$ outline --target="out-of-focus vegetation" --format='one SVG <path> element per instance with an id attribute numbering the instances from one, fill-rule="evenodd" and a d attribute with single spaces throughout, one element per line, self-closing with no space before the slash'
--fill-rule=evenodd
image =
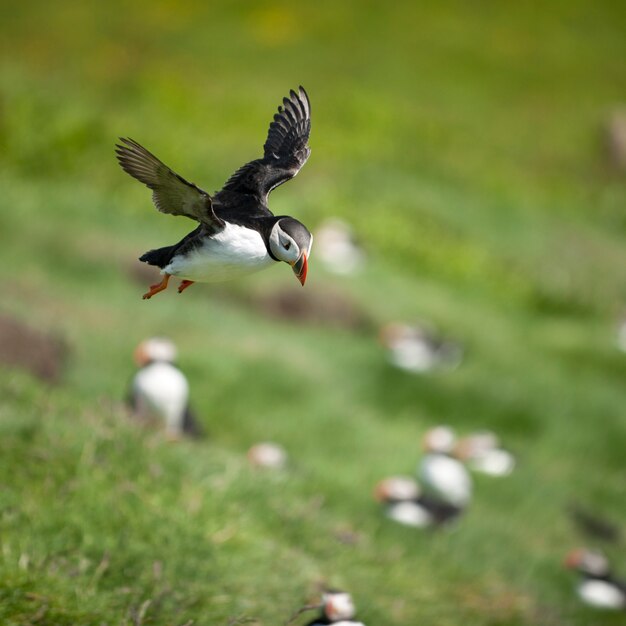
<path id="1" fill-rule="evenodd" d="M 626 297 L 626 182 L 604 151 L 602 131 L 611 112 L 626 101 L 626 10 L 617 2 L 492 3 L 412 2 L 207 3 L 189 1 L 4 3 L 0 12 L 0 263 L 4 271 L 0 311 L 63 337 L 72 351 L 65 383 L 53 389 L 7 367 L 0 372 L 0 622 L 13 624 L 219 624 L 241 615 L 278 625 L 309 597 L 318 579 L 350 589 L 367 624 L 584 625 L 598 619 L 573 596 L 573 578 L 560 567 L 564 553 L 582 541 L 562 512 L 573 499 L 626 524 L 624 462 L 626 356 L 615 351 L 613 329 Z M 132 266 L 140 252 L 173 242 L 193 225 L 155 213 L 146 190 L 121 172 L 112 154 L 116 136 L 129 134 L 184 176 L 209 190 L 218 189 L 235 168 L 260 154 L 268 123 L 283 94 L 300 83 L 307 87 L 313 105 L 312 157 L 297 178 L 271 195 L 273 212 L 294 215 L 312 227 L 329 215 L 350 220 L 371 257 L 366 271 L 353 278 L 329 278 L 312 260 L 306 289 L 323 301 L 329 287 L 351 299 L 371 325 L 348 331 L 266 318 L 250 304 L 250 295 L 278 289 L 301 289 L 285 266 L 228 287 L 195 286 L 180 297 L 171 290 L 146 303 Z M 386 523 L 371 500 L 371 487 L 382 475 L 412 471 L 419 454 L 419 436 L 429 425 L 444 422 L 465 430 L 492 427 L 519 456 L 519 469 L 507 480 L 477 479 L 475 502 L 455 533 L 417 534 Z M 170 444 L 127 421 L 120 405 L 132 369 L 130 354 L 137 341 L 156 333 L 176 340 L 197 408 L 210 434 L 209 442 Z M 390 369 L 376 340 L 376 324 L 423 317 L 465 345 L 465 361 L 457 371 L 416 378 Z M 277 475 L 249 471 L 243 453 L 251 443 L 265 438 L 281 442 L 291 453 L 290 469 Z M 609 547 L 609 554 L 624 568 L 624 549 Z"/>

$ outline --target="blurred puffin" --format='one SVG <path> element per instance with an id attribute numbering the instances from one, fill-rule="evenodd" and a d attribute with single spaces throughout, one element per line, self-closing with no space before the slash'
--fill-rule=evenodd
<path id="1" fill-rule="evenodd" d="M 129 402 L 131 408 L 136 415 L 145 419 L 158 419 L 164 422 L 167 435 L 174 439 L 184 434 L 199 437 L 202 433 L 188 405 L 189 385 L 185 375 L 173 364 L 178 354 L 173 342 L 163 338 L 150 338 L 140 343 L 133 355 L 139 368 L 132 381 Z"/>
<path id="2" fill-rule="evenodd" d="M 357 272 L 364 264 L 365 256 L 363 251 L 356 242 L 351 228 L 349 224 L 339 219 L 331 219 L 326 221 L 315 230 L 317 257 L 322 261 L 328 270 L 336 274 L 347 275 Z"/>
<path id="3" fill-rule="evenodd" d="M 361 622 L 353 620 L 356 612 L 352 597 L 349 593 L 338 590 L 331 589 L 324 592 L 322 596 L 322 614 L 318 617 L 307 623 L 307 626 L 326 626 L 330 624 L 337 626 L 366 626 Z"/>
<path id="4" fill-rule="evenodd" d="M 309 98 L 301 86 L 298 92 L 291 91 L 271 123 L 264 147 L 264 156 L 245 164 L 230 177 L 221 190 L 212 196 L 178 175 L 147 150 L 130 138 L 121 138 L 116 151 L 119 163 L 126 172 L 150 188 L 154 204 L 160 212 L 188 217 L 199 222 L 199 226 L 176 244 L 146 252 L 139 260 L 161 268 L 162 281 L 151 286 L 143 298 L 147 299 L 167 288 L 171 275 L 180 278 L 179 293 L 195 282 L 214 282 L 257 271 L 281 261 L 288 263 L 303 286 L 305 282 L 313 236 L 301 222 L 289 216 L 273 216 L 267 205 L 268 194 L 276 187 L 294 177 L 309 158 L 310 151 L 308 144 L 311 123 Z"/>
<path id="5" fill-rule="evenodd" d="M 466 508 L 471 499 L 472 491 L 472 483 L 470 475 L 464 465 L 458 460 L 450 456 L 455 444 L 455 436 L 453 430 L 446 426 L 439 426 L 428 430 L 423 439 L 423 446 L 426 453 L 417 468 L 418 478 L 426 494 L 436 501 L 459 508 L 459 512 Z"/>
<path id="6" fill-rule="evenodd" d="M 411 478 L 406 476 L 393 476 L 380 481 L 375 488 L 375 498 L 386 505 L 386 516 L 401 524 L 418 528 L 423 528 L 442 525 L 458 517 L 462 510 L 458 507 L 435 500 L 422 493 L 419 484 Z"/>
<path id="7" fill-rule="evenodd" d="M 579 549 L 571 552 L 565 560 L 565 564 L 568 568 L 576 570 L 583 576 L 577 587 L 578 594 L 582 601 L 588 605 L 596 608 L 612 610 L 626 610 L 626 581 L 616 579 L 612 574 L 608 560 L 602 553 L 583 549 Z"/>
<path id="8" fill-rule="evenodd" d="M 389 361 L 396 367 L 414 373 L 425 373 L 436 368 L 455 369 L 462 361 L 462 352 L 461 347 L 450 341 L 441 340 L 430 330 L 423 326 L 400 323 L 391 323 L 384 326 L 380 332 L 380 341 L 387 348 Z"/>
<path id="9" fill-rule="evenodd" d="M 257 467 L 261 467 L 275 469 L 282 469 L 286 466 L 287 460 L 287 453 L 283 447 L 277 444 L 270 442 L 262 442 L 254 445 L 248 450 L 247 455 L 248 460 L 251 465 Z"/>
<path id="10" fill-rule="evenodd" d="M 454 447 L 453 455 L 467 465 L 471 470 L 497 477 L 507 476 L 511 474 L 515 466 L 515 457 L 509 452 L 501 448 L 498 437 L 490 431 L 481 431 L 461 438 Z"/>

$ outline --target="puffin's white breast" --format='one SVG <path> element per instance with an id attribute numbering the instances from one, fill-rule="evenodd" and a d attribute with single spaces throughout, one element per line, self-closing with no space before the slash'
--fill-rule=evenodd
<path id="1" fill-rule="evenodd" d="M 141 369 L 134 377 L 132 387 L 138 411 L 143 417 L 149 417 L 163 420 L 168 431 L 177 434 L 181 432 L 184 413 L 188 402 L 189 390 L 187 379 L 175 366 L 165 362 L 155 362 Z"/>
<path id="2" fill-rule="evenodd" d="M 512 473 L 515 466 L 515 459 L 512 454 L 502 449 L 492 449 L 485 452 L 468 461 L 468 465 L 470 469 L 484 473 L 493 476 L 506 476 Z"/>
<path id="3" fill-rule="evenodd" d="M 387 509 L 387 517 L 399 523 L 413 527 L 422 528 L 432 525 L 433 521 L 432 515 L 422 506 L 416 502 L 409 501 L 391 504 Z"/>
<path id="4" fill-rule="evenodd" d="M 463 507 L 468 504 L 471 498 L 472 484 L 471 478 L 464 465 L 457 460 L 442 454 L 428 454 L 423 459 L 418 469 L 420 481 L 425 491 L 445 502 L 459 507 Z"/>
<path id="5" fill-rule="evenodd" d="M 269 255 L 259 231 L 242 226 L 227 223 L 224 229 L 215 235 L 204 240 L 203 244 L 183 256 L 179 255 L 174 257 L 168 266 L 163 268 L 163 272 L 185 279 L 202 282 L 214 282 L 228 279 L 258 271 L 276 263 Z"/>
<path id="6" fill-rule="evenodd" d="M 626 608 L 626 596 L 619 588 L 603 580 L 592 580 L 584 580 L 578 587 L 578 591 L 579 595 L 584 602 L 597 608 L 614 609 Z"/>

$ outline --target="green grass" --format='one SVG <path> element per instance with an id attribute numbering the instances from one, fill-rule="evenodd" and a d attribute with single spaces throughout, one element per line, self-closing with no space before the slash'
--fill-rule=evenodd
<path id="1" fill-rule="evenodd" d="M 29 3 L 0 9 L 0 263 L 4 271 L 0 310 L 65 338 L 72 352 L 63 384 L 53 389 L 16 370 L 0 369 L 0 621 L 4 624 L 225 624 L 250 616 L 263 625 L 280 624 L 314 595 L 319 580 L 350 590 L 366 624 L 501 626 L 619 624 L 620 616 L 600 616 L 580 605 L 561 563 L 566 552 L 582 542 L 563 512 L 569 501 L 578 500 L 621 522 L 625 519 L 624 426 L 626 358 L 614 349 L 614 324 L 626 297 L 626 183 L 602 153 L 601 128 L 609 112 L 626 99 L 624 11 L 617 3 L 554 2 L 547 5 L 448 2 L 404 3 L 204 3 L 191 1 L 143 3 Z M 457 371 L 415 378 L 389 368 L 373 329 L 352 332 L 266 318 L 240 298 L 267 289 L 301 289 L 286 266 L 227 287 L 196 286 L 180 296 L 169 291 L 146 303 L 128 268 L 142 251 L 177 240 L 191 224 L 155 213 L 146 190 L 121 173 L 112 155 L 118 135 L 131 135 L 207 190 L 218 188 L 235 168 L 259 154 L 267 124 L 283 93 L 305 84 L 313 103 L 312 157 L 297 179 L 271 195 L 275 213 L 291 213 L 313 227 L 328 215 L 348 218 L 370 254 L 367 269 L 354 279 L 332 278 L 312 259 L 307 289 L 323 298 L 333 290 L 343 292 L 375 326 L 395 319 L 428 319 L 465 346 L 465 361 Z M 447 422 L 462 431 L 493 427 L 519 458 L 519 469 L 505 481 L 477 478 L 475 502 L 456 531 L 418 534 L 384 521 L 370 494 L 376 481 L 387 474 L 412 471 L 419 457 L 419 440 L 426 427 Z M 138 341 L 156 333 L 174 338 L 209 440 L 172 444 L 128 421 L 121 402 L 133 370 L 130 353 Z M 244 458 L 248 446 L 261 439 L 277 440 L 291 452 L 289 468 L 277 474 L 251 471 Z M 608 549 L 619 570 L 626 554 L 620 546 Z M 349 546 L 337 538 L 347 530 L 357 537 Z"/>

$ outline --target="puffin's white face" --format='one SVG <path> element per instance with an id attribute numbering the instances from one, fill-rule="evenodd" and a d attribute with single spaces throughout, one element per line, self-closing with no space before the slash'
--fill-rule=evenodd
<path id="1" fill-rule="evenodd" d="M 500 442 L 496 434 L 489 431 L 481 431 L 465 437 L 459 440 L 455 445 L 453 455 L 463 461 L 478 458 L 483 458 L 498 448 Z"/>
<path id="2" fill-rule="evenodd" d="M 565 563 L 567 567 L 594 576 L 603 576 L 609 573 L 609 563 L 605 556 L 601 553 L 585 549 L 578 549 L 571 552 L 568 556 Z"/>
<path id="3" fill-rule="evenodd" d="M 177 350 L 174 344 L 170 340 L 163 338 L 155 337 L 143 341 L 137 347 L 134 353 L 134 357 L 137 364 L 141 367 L 151 362 L 156 361 L 172 362 L 176 360 L 177 354 Z"/>
<path id="4" fill-rule="evenodd" d="M 299 247 L 293 238 L 281 228 L 279 221 L 273 227 L 269 237 L 270 247 L 274 256 L 282 261 L 292 264 L 297 260 L 300 254 L 300 250 Z"/>
<path id="5" fill-rule="evenodd" d="M 378 483 L 375 490 L 375 496 L 378 500 L 383 502 L 412 500 L 420 496 L 420 489 L 418 483 L 410 477 L 406 476 L 394 476 L 389 478 L 385 479 Z"/>
<path id="6" fill-rule="evenodd" d="M 269 243 L 272 254 L 278 259 L 291 265 L 294 272 L 303 286 L 306 279 L 308 264 L 308 258 L 312 244 L 312 236 L 304 226 L 292 218 L 283 218 L 275 223 L 270 233 L 269 239 Z"/>
<path id="7" fill-rule="evenodd" d="M 335 621 L 351 619 L 355 614 L 355 607 L 351 596 L 349 593 L 341 592 L 330 592 L 324 594 L 323 599 L 324 610 L 326 615 L 331 621 Z"/>
<path id="8" fill-rule="evenodd" d="M 445 454 L 451 452 L 454 446 L 455 440 L 455 435 L 453 430 L 447 426 L 439 426 L 429 430 L 424 437 L 423 444 L 425 451 Z"/>

